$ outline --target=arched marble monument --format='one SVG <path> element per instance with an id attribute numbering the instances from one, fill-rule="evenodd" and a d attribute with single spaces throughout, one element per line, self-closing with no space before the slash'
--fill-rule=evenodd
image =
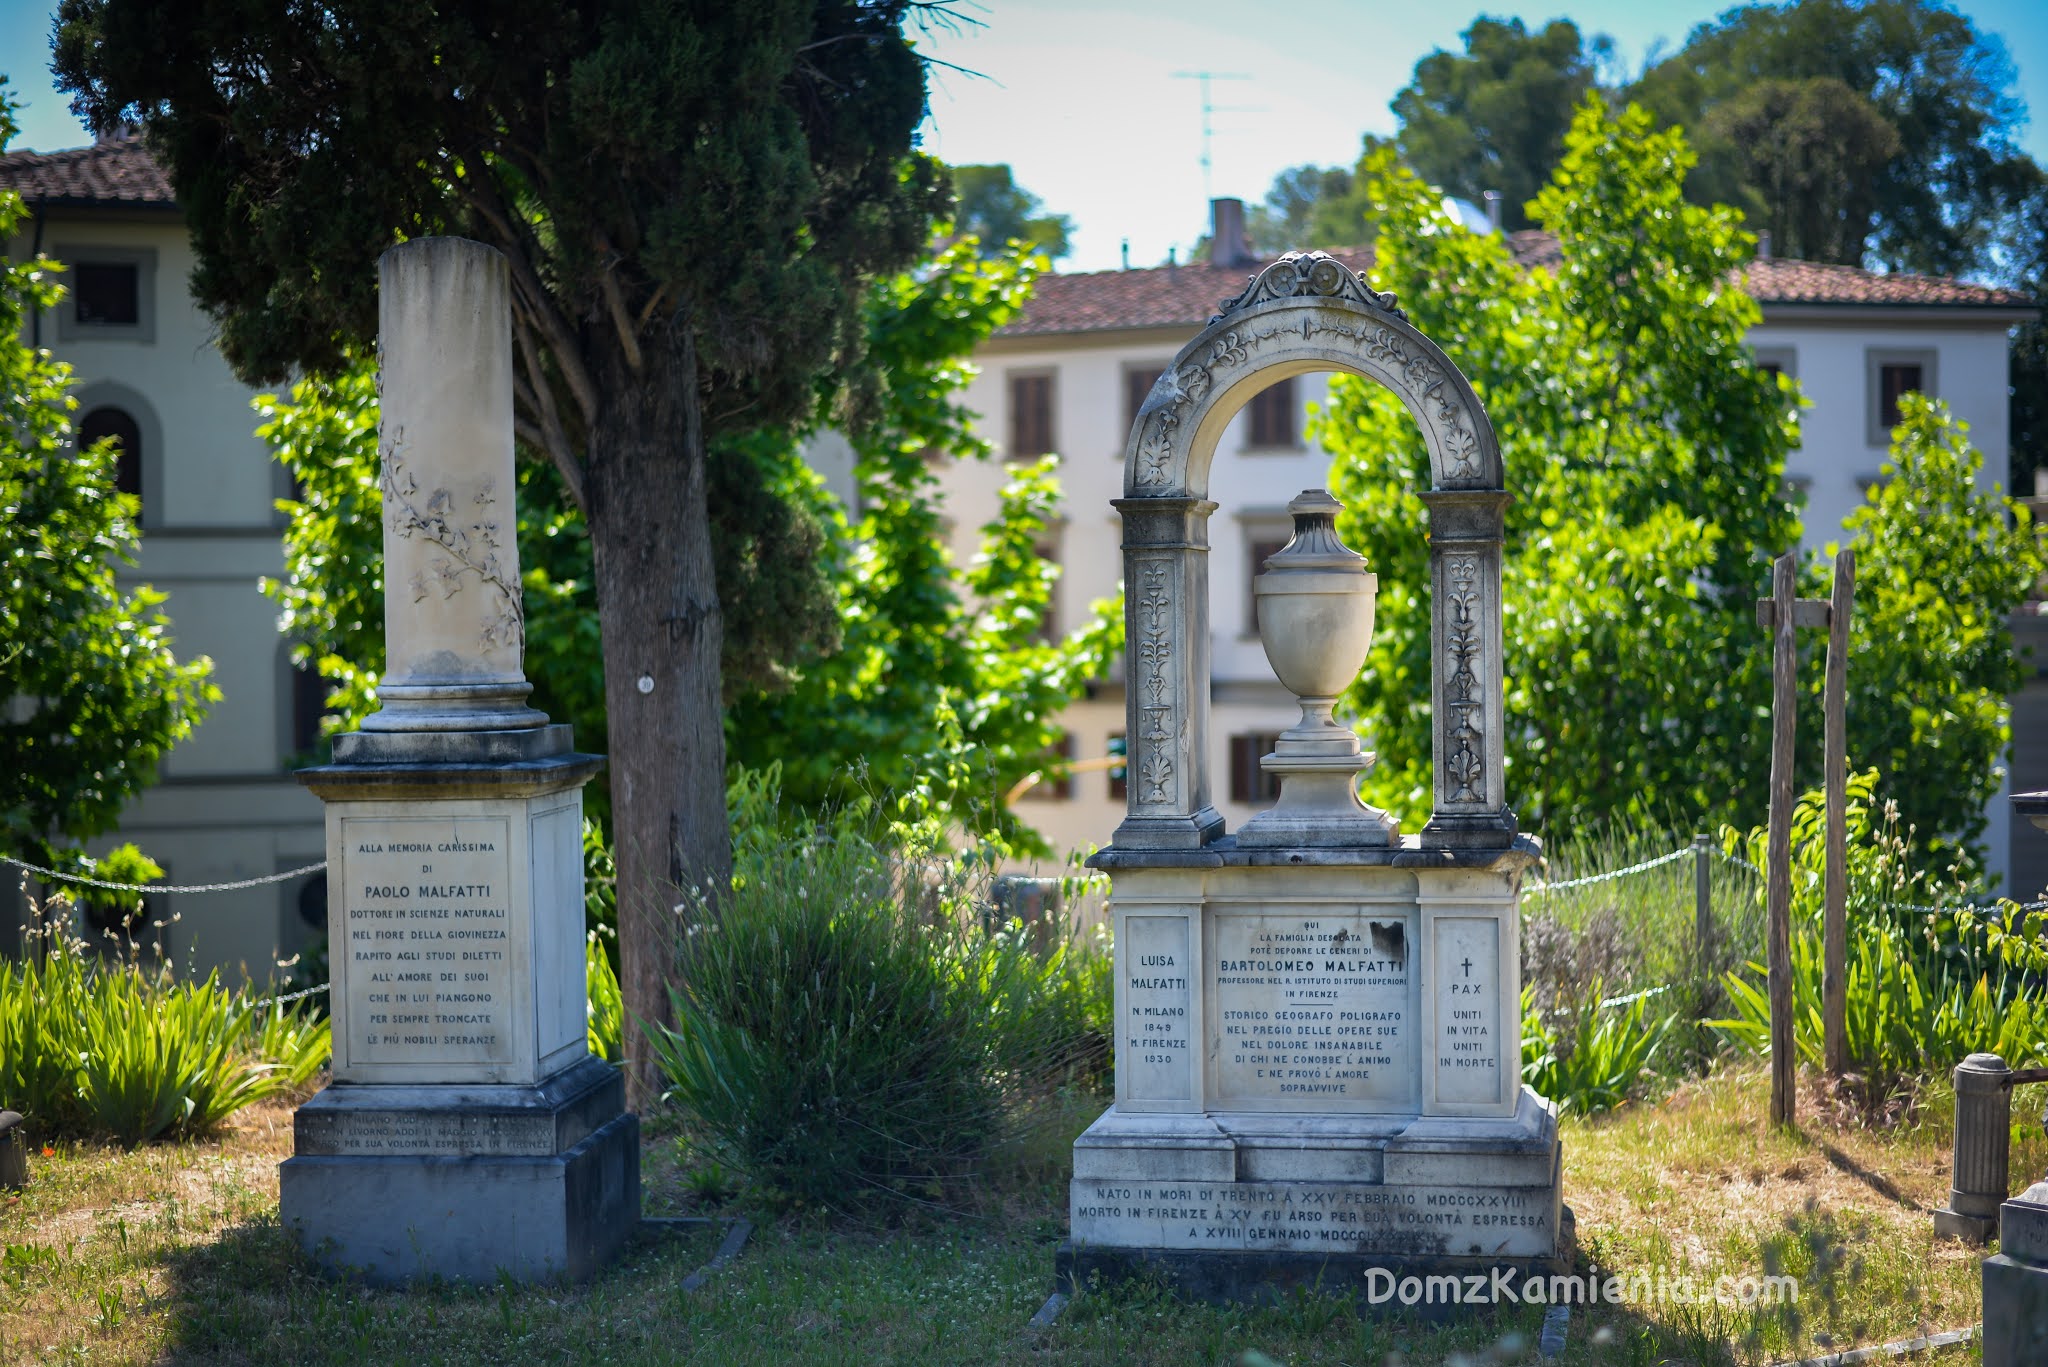
<path id="1" fill-rule="evenodd" d="M 1504 788 L 1501 568 L 1505 476 L 1494 432 L 1468 380 L 1386 295 L 1322 252 L 1286 255 L 1257 274 L 1158 379 L 1127 441 L 1123 515 L 1127 634 L 1128 815 L 1093 863 L 1110 873 L 1116 936 L 1117 1101 L 1076 1143 L 1069 1243 L 1060 1252 L 1060 1280 L 1069 1287 L 1143 1268 L 1206 1298 L 1249 1298 L 1290 1282 L 1374 1287 L 1376 1268 L 1390 1274 L 1555 1270 L 1564 1252 L 1555 1111 L 1519 1083 L 1519 889 L 1538 847 L 1520 835 Z M 1279 806 L 1231 835 L 1210 799 L 1207 478 L 1226 423 L 1259 389 L 1305 371 L 1349 372 L 1381 383 L 1407 406 L 1428 444 L 1434 806 L 1421 831 L 1402 839 L 1390 818 L 1357 805 L 1352 785 L 1370 756 L 1330 756 L 1329 698 L 1304 697 L 1304 719 L 1263 762 L 1283 779 Z M 1292 583 L 1361 598 L 1369 635 L 1371 574 L 1334 536 L 1328 495 L 1310 490 L 1294 503 L 1296 539 L 1266 563 L 1260 593 Z M 1352 626 L 1309 613 L 1287 628 L 1261 623 L 1271 658 L 1299 655 L 1274 630 L 1344 635 L 1362 659 Z M 1318 794 L 1288 811 L 1292 783 Z"/>

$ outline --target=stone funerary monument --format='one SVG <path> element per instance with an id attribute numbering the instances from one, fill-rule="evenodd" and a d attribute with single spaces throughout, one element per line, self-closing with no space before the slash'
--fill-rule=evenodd
<path id="1" fill-rule="evenodd" d="M 507 262 L 491 247 L 455 238 L 423 238 L 392 249 L 380 261 L 381 438 L 387 667 L 379 692 L 381 710 L 334 744 L 334 763 L 299 773 L 326 804 L 333 1047 L 332 1082 L 296 1113 L 294 1155 L 280 1166 L 281 1218 L 318 1262 L 387 1284 L 431 1276 L 462 1281 L 580 1277 L 600 1266 L 639 1219 L 638 1119 L 624 1110 L 620 1072 L 587 1052 L 580 791 L 602 761 L 573 751 L 569 730 L 526 705 L 520 572 L 514 507 L 512 346 Z"/>
<path id="2" fill-rule="evenodd" d="M 1123 516 L 1128 672 L 1128 816 L 1093 862 L 1111 875 L 1115 935 L 1116 1101 L 1075 1143 L 1070 1242 L 1058 1254 L 1063 1290 L 1141 1270 L 1163 1275 L 1189 1296 L 1237 1300 L 1292 1283 L 1365 1287 L 1374 1268 L 1395 1274 L 1563 1271 L 1561 1157 L 1554 1110 L 1520 1083 L 1519 888 L 1538 847 L 1518 830 L 1503 789 L 1501 563 L 1505 478 L 1493 431 L 1468 381 L 1386 296 L 1333 258 L 1293 253 L 1263 270 L 1164 371 L 1139 413 L 1127 444 Z M 1333 531 L 1336 502 L 1318 489 L 1293 502 L 1294 537 L 1254 581 L 1261 636 L 1279 679 L 1301 698 L 1302 718 L 1261 762 L 1282 784 L 1276 806 L 1228 836 L 1209 794 L 1208 468 L 1223 426 L 1259 389 L 1305 371 L 1341 371 L 1379 381 L 1407 405 L 1429 449 L 1434 813 L 1413 835 L 1356 798 L 1356 779 L 1373 760 L 1330 712 L 1367 658 L 1376 580 Z"/>

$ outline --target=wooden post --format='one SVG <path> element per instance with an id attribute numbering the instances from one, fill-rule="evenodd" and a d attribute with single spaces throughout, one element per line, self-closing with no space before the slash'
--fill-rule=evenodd
<path id="1" fill-rule="evenodd" d="M 1708 835 L 1701 833 L 1693 837 L 1695 909 L 1695 946 L 1699 973 L 1704 977 L 1711 972 L 1714 927 L 1712 918 L 1710 872 L 1711 843 Z"/>
<path id="2" fill-rule="evenodd" d="M 1845 1026 L 1846 1002 L 1846 784 L 1848 768 L 1845 733 L 1846 680 L 1850 622 L 1854 590 L 1854 557 L 1851 549 L 1843 549 L 1836 555 L 1830 609 L 1824 692 L 1824 776 L 1826 811 L 1826 845 L 1823 1010 L 1825 1067 L 1830 1076 L 1840 1077 L 1847 1069 Z"/>
<path id="3" fill-rule="evenodd" d="M 1789 935 L 1791 881 L 1790 830 L 1794 792 L 1793 764 L 1796 709 L 1796 652 L 1794 594 L 1795 560 L 1789 552 L 1774 562 L 1772 611 L 1773 671 L 1772 737 L 1767 852 L 1768 964 L 1771 1052 L 1770 1121 L 1775 1125 L 1791 1125 L 1796 1119 L 1796 1068 Z"/>

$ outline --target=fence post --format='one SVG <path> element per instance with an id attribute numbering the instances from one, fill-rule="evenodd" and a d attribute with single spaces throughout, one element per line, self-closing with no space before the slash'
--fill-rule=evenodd
<path id="1" fill-rule="evenodd" d="M 1793 775 L 1797 653 L 1795 638 L 1794 557 L 1788 552 L 1774 562 L 1772 615 L 1773 693 L 1767 869 L 1767 945 L 1771 1051 L 1770 1121 L 1784 1127 L 1796 1122 L 1796 1061 L 1789 939 L 1791 872 L 1790 832 L 1794 791 Z"/>
<path id="2" fill-rule="evenodd" d="M 1824 682 L 1824 779 L 1826 814 L 1826 847 L 1823 967 L 1823 1023 L 1825 1071 L 1837 1078 L 1846 1071 L 1846 786 L 1848 765 L 1845 732 L 1846 683 L 1854 578 L 1854 549 L 1842 549 L 1835 559 Z"/>
<path id="3" fill-rule="evenodd" d="M 1714 929 L 1712 916 L 1710 875 L 1711 861 L 1710 837 L 1702 832 L 1693 836 L 1695 908 L 1695 942 L 1699 968 L 1702 977 L 1711 972 Z"/>

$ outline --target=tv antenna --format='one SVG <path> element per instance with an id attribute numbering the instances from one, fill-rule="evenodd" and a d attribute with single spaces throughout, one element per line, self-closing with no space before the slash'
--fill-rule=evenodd
<path id="1" fill-rule="evenodd" d="M 1217 106 L 1212 102 L 1211 82 L 1228 80 L 1245 81 L 1253 79 L 1248 73 L 1201 71 L 1174 72 L 1173 79 L 1191 79 L 1199 82 L 1202 106 L 1202 148 L 1200 160 L 1203 176 L 1205 201 L 1213 200 L 1213 115 L 1218 112 L 1257 112 L 1259 107 L 1241 106 Z"/>

